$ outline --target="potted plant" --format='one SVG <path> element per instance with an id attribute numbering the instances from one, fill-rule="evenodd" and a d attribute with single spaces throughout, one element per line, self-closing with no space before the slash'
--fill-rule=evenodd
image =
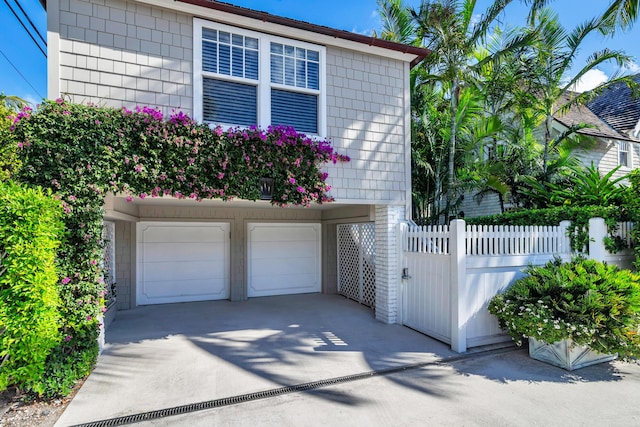
<path id="1" fill-rule="evenodd" d="M 628 270 L 620 270 L 615 266 L 581 258 L 564 263 L 557 258 L 543 266 L 530 267 L 524 272 L 528 275 L 519 279 L 503 293 L 496 295 L 489 304 L 489 311 L 498 318 L 500 326 L 512 336 L 518 345 L 522 344 L 524 338 L 528 338 L 530 357 L 570 370 L 613 359 L 617 355 L 624 359 L 640 357 L 640 275 Z"/>

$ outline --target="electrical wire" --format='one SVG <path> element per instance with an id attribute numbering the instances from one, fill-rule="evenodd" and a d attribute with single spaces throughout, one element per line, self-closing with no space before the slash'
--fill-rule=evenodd
<path id="1" fill-rule="evenodd" d="M 35 92 L 41 99 L 45 99 L 44 98 L 39 92 L 29 81 L 20 71 L 13 63 L 5 54 L 2 50 L 3 49 L 0 49 L 0 53 L 14 69 L 23 79 Z"/>
<path id="2" fill-rule="evenodd" d="M 18 0 L 14 0 L 16 4 L 26 18 L 33 29 L 37 34 L 46 48 L 47 44 L 47 43 L 45 39 L 39 30 L 32 21 L 29 16 L 23 8 Z"/>
<path id="3" fill-rule="evenodd" d="M 4 0 L 4 2 L 13 14 L 36 45 L 45 57 L 46 59 L 47 55 L 46 53 L 43 49 L 32 34 L 28 29 L 24 23 L 17 14 L 13 8 L 9 3 L 7 0 Z"/>

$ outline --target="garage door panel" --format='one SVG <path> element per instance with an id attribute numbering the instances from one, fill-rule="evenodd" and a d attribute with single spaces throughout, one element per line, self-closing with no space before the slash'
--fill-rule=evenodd
<path id="1" fill-rule="evenodd" d="M 180 302 L 204 300 L 211 300 L 213 296 L 218 296 L 220 300 L 226 298 L 226 285 L 224 281 L 213 282 L 209 280 L 182 280 L 179 282 L 163 280 L 165 281 L 151 281 L 145 282 L 148 284 L 143 291 L 145 297 L 151 300 L 166 300 L 166 302 Z"/>
<path id="2" fill-rule="evenodd" d="M 254 224 L 250 226 L 253 242 L 272 242 L 303 241 L 315 242 L 317 239 L 318 231 L 312 226 L 316 224 L 299 224 L 288 226 L 278 226 L 268 227 L 269 224 Z"/>
<path id="3" fill-rule="evenodd" d="M 212 259 L 218 257 L 223 258 L 226 248 L 223 242 L 219 243 L 143 243 L 142 248 L 145 258 L 152 259 L 156 262 L 181 261 L 203 261 Z"/>
<path id="4" fill-rule="evenodd" d="M 161 262 L 143 263 L 145 281 L 168 280 L 175 280 L 176 275 L 181 280 L 205 279 L 209 278 L 214 279 L 219 279 L 224 277 L 224 263 L 219 261 L 193 261 L 191 262 Z"/>
<path id="5" fill-rule="evenodd" d="M 252 293 L 257 294 L 254 296 L 267 296 L 267 291 L 269 296 L 280 295 L 285 295 L 299 293 L 307 293 L 318 292 L 317 288 L 320 283 L 316 281 L 316 275 L 308 274 L 285 274 L 280 276 L 278 282 L 273 283 L 273 276 L 254 276 L 252 283 Z M 264 295 L 258 295 L 264 293 Z"/>
<path id="6" fill-rule="evenodd" d="M 229 223 L 200 223 L 140 222 L 138 226 L 138 252 L 137 287 L 138 305 L 223 299 L 229 298 L 230 292 L 229 267 Z"/>
<path id="7" fill-rule="evenodd" d="M 272 223 L 254 223 L 248 225 L 248 296 L 253 297 L 302 293 L 321 292 L 321 225 L 314 223 L 294 224 Z"/>
<path id="8" fill-rule="evenodd" d="M 279 242 L 256 242 L 251 245 L 254 251 L 254 259 L 267 258 L 278 258 L 295 256 L 300 257 L 311 257 L 316 258 L 316 239 L 309 241 L 301 241 L 297 242 L 293 241 Z"/>
<path id="9" fill-rule="evenodd" d="M 159 223 L 147 223 L 143 228 L 143 238 L 146 243 L 159 243 L 163 242 L 180 243 L 193 243 L 219 241 L 228 234 L 228 225 L 224 224 L 208 226 L 202 226 L 210 223 L 196 223 L 193 225 L 156 225 Z"/>
<path id="10" fill-rule="evenodd" d="M 262 274 L 276 276 L 284 275 L 289 271 L 304 271 L 313 274 L 317 274 L 317 258 L 308 257 L 264 258 L 253 259 L 252 264 L 254 276 Z"/>

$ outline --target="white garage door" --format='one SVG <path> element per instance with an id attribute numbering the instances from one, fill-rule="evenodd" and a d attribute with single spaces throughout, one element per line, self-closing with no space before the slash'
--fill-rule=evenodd
<path id="1" fill-rule="evenodd" d="M 321 292 L 321 225 L 314 223 L 289 224 L 275 223 L 248 223 L 248 296 L 253 297 L 317 292 Z"/>
<path id="2" fill-rule="evenodd" d="M 224 299 L 228 299 L 230 294 L 229 267 L 229 234 L 230 228 L 228 223 L 187 223 L 165 222 L 140 222 L 137 226 L 137 304 L 142 305 Z"/>

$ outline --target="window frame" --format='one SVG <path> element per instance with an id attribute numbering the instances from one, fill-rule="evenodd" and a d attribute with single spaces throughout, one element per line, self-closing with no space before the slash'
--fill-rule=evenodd
<path id="1" fill-rule="evenodd" d="M 630 169 L 633 162 L 632 157 L 632 147 L 630 141 L 617 141 L 617 164 L 623 169 Z M 626 153 L 626 164 L 621 164 L 621 153 Z M 626 146 L 626 150 L 621 149 Z"/>
<path id="2" fill-rule="evenodd" d="M 271 90 L 275 89 L 307 94 L 313 94 L 318 96 L 318 110 L 317 125 L 318 133 L 308 135 L 327 138 L 326 89 L 326 48 L 323 46 L 228 25 L 198 18 L 193 19 L 193 76 L 193 116 L 196 121 L 203 122 L 203 78 L 211 78 L 244 84 L 256 85 L 257 89 L 257 125 L 264 130 L 271 125 Z M 258 39 L 258 80 L 204 71 L 202 57 L 202 28 L 232 33 Z M 283 84 L 271 83 L 271 42 L 319 52 L 319 89 L 315 90 Z M 224 130 L 238 126 L 237 124 L 221 123 L 208 123 L 212 126 L 220 125 Z"/>

